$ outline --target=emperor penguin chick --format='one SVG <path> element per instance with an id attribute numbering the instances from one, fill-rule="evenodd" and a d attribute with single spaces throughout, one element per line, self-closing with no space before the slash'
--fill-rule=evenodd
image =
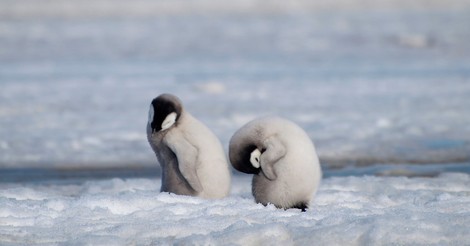
<path id="1" fill-rule="evenodd" d="M 285 119 L 277 117 L 264 117 L 249 122 L 238 130 L 231 138 L 229 146 L 229 158 L 233 167 L 239 171 L 250 174 L 254 174 L 252 182 L 252 192 L 256 202 L 266 205 L 270 203 L 279 208 L 298 208 L 305 212 L 318 188 L 322 174 L 320 164 L 313 143 L 303 129 L 294 123 Z"/>
<path id="2" fill-rule="evenodd" d="M 149 144 L 155 153 L 162 169 L 162 180 L 161 191 L 184 195 L 196 196 L 204 198 L 223 198 L 229 194 L 231 180 L 229 166 L 222 145 L 216 136 L 206 126 L 196 119 L 184 109 L 180 100 L 176 96 L 169 94 L 162 94 L 156 98 L 151 102 L 147 127 L 147 136 Z"/>

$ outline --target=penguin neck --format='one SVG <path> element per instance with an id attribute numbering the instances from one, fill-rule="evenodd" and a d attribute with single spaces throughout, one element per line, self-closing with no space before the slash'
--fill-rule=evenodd
<path id="1" fill-rule="evenodd" d="M 187 112 L 183 109 L 181 109 L 181 112 L 178 118 L 178 121 L 174 124 L 176 125 L 180 124 L 186 120 L 188 119 L 186 118 L 190 118 L 192 117 L 190 113 Z"/>

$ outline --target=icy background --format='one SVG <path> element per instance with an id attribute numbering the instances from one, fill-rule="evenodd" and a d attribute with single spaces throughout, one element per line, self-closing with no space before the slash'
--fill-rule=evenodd
<path id="1" fill-rule="evenodd" d="M 106 167 L 155 166 L 155 158 L 146 141 L 145 128 L 150 100 L 164 92 L 174 93 L 181 98 L 190 112 L 213 129 L 226 147 L 233 132 L 249 120 L 260 115 L 275 114 L 290 118 L 302 126 L 312 138 L 325 165 L 393 163 L 436 163 L 469 162 L 470 155 L 470 5 L 463 1 L 440 2 L 425 1 L 409 7 L 404 1 L 352 2 L 313 3 L 299 1 L 295 4 L 282 5 L 282 1 L 245 1 L 221 6 L 217 1 L 115 1 L 98 1 L 94 4 L 73 0 L 24 1 L 2 1 L 0 7 L 0 167 Z"/>
<path id="2" fill-rule="evenodd" d="M 434 0 L 360 0 L 308 1 L 246 0 L 230 3 L 213 0 L 138 1 L 120 0 L 0 0 L 0 243 L 148 244 L 152 243 L 257 244 L 261 240 L 283 245 L 316 242 L 320 244 L 469 244 L 470 150 L 470 2 L 463 0 L 438 1 Z M 233 132 L 254 117 L 269 114 L 281 115 L 296 122 L 306 130 L 315 143 L 326 177 L 309 212 L 283 211 L 255 204 L 251 196 L 249 176 L 234 175 L 232 196 L 218 202 L 158 193 L 160 186 L 158 163 L 146 140 L 145 129 L 149 102 L 164 91 L 178 95 L 192 114 L 214 130 L 226 148 Z"/>

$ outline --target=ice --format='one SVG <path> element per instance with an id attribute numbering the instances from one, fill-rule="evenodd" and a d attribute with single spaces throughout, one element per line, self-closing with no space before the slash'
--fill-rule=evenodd
<path id="1" fill-rule="evenodd" d="M 193 245 L 220 244 L 250 245 L 269 244 L 279 245 L 320 244 L 375 245 L 379 244 L 434 245 L 464 245 L 470 243 L 467 226 L 470 221 L 470 175 L 459 173 L 444 173 L 435 178 L 377 177 L 372 176 L 356 177 L 333 177 L 324 179 L 318 192 L 308 211 L 303 213 L 296 209 L 282 210 L 270 205 L 266 207 L 255 203 L 250 191 L 250 175 L 238 175 L 234 177 L 232 194 L 226 198 L 218 200 L 208 200 L 159 192 L 160 179 L 112 179 L 89 181 L 66 185 L 60 184 L 24 183 L 20 185 L 0 184 L 0 243 L 5 244 L 22 244 L 30 242 L 46 244 L 189 244 Z"/>
<path id="2" fill-rule="evenodd" d="M 298 81 L 293 85 L 291 80 L 267 82 L 220 82 L 199 88 L 199 83 L 132 81 L 111 82 L 98 80 L 92 83 L 44 81 L 39 84 L 3 82 L 1 92 L 2 102 L 1 107 L 12 111 L 0 118 L 1 124 L 0 166 L 5 167 L 54 167 L 66 165 L 70 166 L 95 167 L 152 166 L 156 165 L 156 160 L 147 143 L 145 129 L 150 101 L 160 93 L 171 92 L 179 96 L 192 114 L 213 129 L 226 148 L 231 136 L 238 128 L 255 117 L 271 114 L 284 116 L 296 122 L 306 130 L 316 145 L 320 157 L 325 164 L 344 166 L 349 163 L 448 163 L 468 161 L 470 151 L 469 84 L 464 78 L 452 79 L 443 86 L 444 79 L 379 79 L 355 80 L 346 82 Z"/>
<path id="3" fill-rule="evenodd" d="M 213 129 L 225 146 L 236 129 L 253 118 L 267 114 L 284 116 L 300 124 L 312 138 L 325 165 L 337 167 L 352 164 L 405 163 L 441 163 L 468 162 L 470 150 L 470 92 L 469 15 L 461 5 L 466 6 L 466 1 L 453 1 L 444 7 L 439 1 L 419 2 L 412 6 L 403 1 L 374 1 L 369 8 L 361 8 L 361 4 L 339 0 L 332 2 L 296 1 L 297 5 L 271 0 L 262 5 L 256 0 L 251 0 L 222 5 L 213 0 L 168 3 L 164 1 L 112 2 L 101 0 L 95 9 L 77 1 L 47 0 L 39 5 L 34 1 L 0 1 L 0 10 L 0 123 L 0 167 L 103 167 L 154 166 L 155 159 L 146 141 L 145 128 L 148 106 L 152 99 L 163 92 L 177 94 L 192 114 Z"/>
<path id="4" fill-rule="evenodd" d="M 221 94 L 225 94 L 226 92 L 226 88 L 224 85 L 224 84 L 217 82 L 206 82 L 208 83 L 204 83 L 198 84 L 197 83 L 196 88 L 207 94 L 215 94 L 213 95 Z"/>
<path id="5" fill-rule="evenodd" d="M 470 55 L 469 2 L 464 0 L 296 1 L 266 0 L 221 1 L 211 0 L 162 1 L 146 0 L 43 0 L 0 0 L 0 245 L 44 244 L 141 245 L 227 245 L 397 245 L 468 245 L 470 217 Z M 234 175 L 231 196 L 218 201 L 160 193 L 160 170 L 146 139 L 145 129 L 150 101 L 163 92 L 172 93 L 181 98 L 187 110 L 213 130 L 226 149 L 231 135 L 246 122 L 263 115 L 279 115 L 298 123 L 314 141 L 323 167 L 324 179 L 310 209 L 305 213 L 256 204 L 251 196 L 249 175 Z"/>

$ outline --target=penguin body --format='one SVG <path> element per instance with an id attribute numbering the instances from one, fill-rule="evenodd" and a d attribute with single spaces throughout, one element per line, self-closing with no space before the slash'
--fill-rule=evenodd
<path id="1" fill-rule="evenodd" d="M 196 196 L 204 198 L 221 198 L 229 195 L 231 179 L 227 161 L 221 143 L 211 130 L 184 110 L 181 101 L 175 96 L 168 94 L 163 94 L 153 100 L 150 106 L 149 117 L 149 121 L 147 125 L 147 137 L 150 145 L 154 151 L 162 168 L 162 182 L 161 191 L 184 195 Z"/>
<path id="2" fill-rule="evenodd" d="M 270 203 L 279 208 L 298 208 L 305 211 L 318 188 L 322 174 L 320 164 L 313 143 L 303 129 L 294 123 L 285 119 L 277 117 L 264 117 L 252 121 L 243 126 L 232 136 L 229 146 L 229 156 L 232 166 L 239 171 L 250 174 L 254 174 L 252 182 L 252 192 L 256 202 L 266 205 Z"/>

